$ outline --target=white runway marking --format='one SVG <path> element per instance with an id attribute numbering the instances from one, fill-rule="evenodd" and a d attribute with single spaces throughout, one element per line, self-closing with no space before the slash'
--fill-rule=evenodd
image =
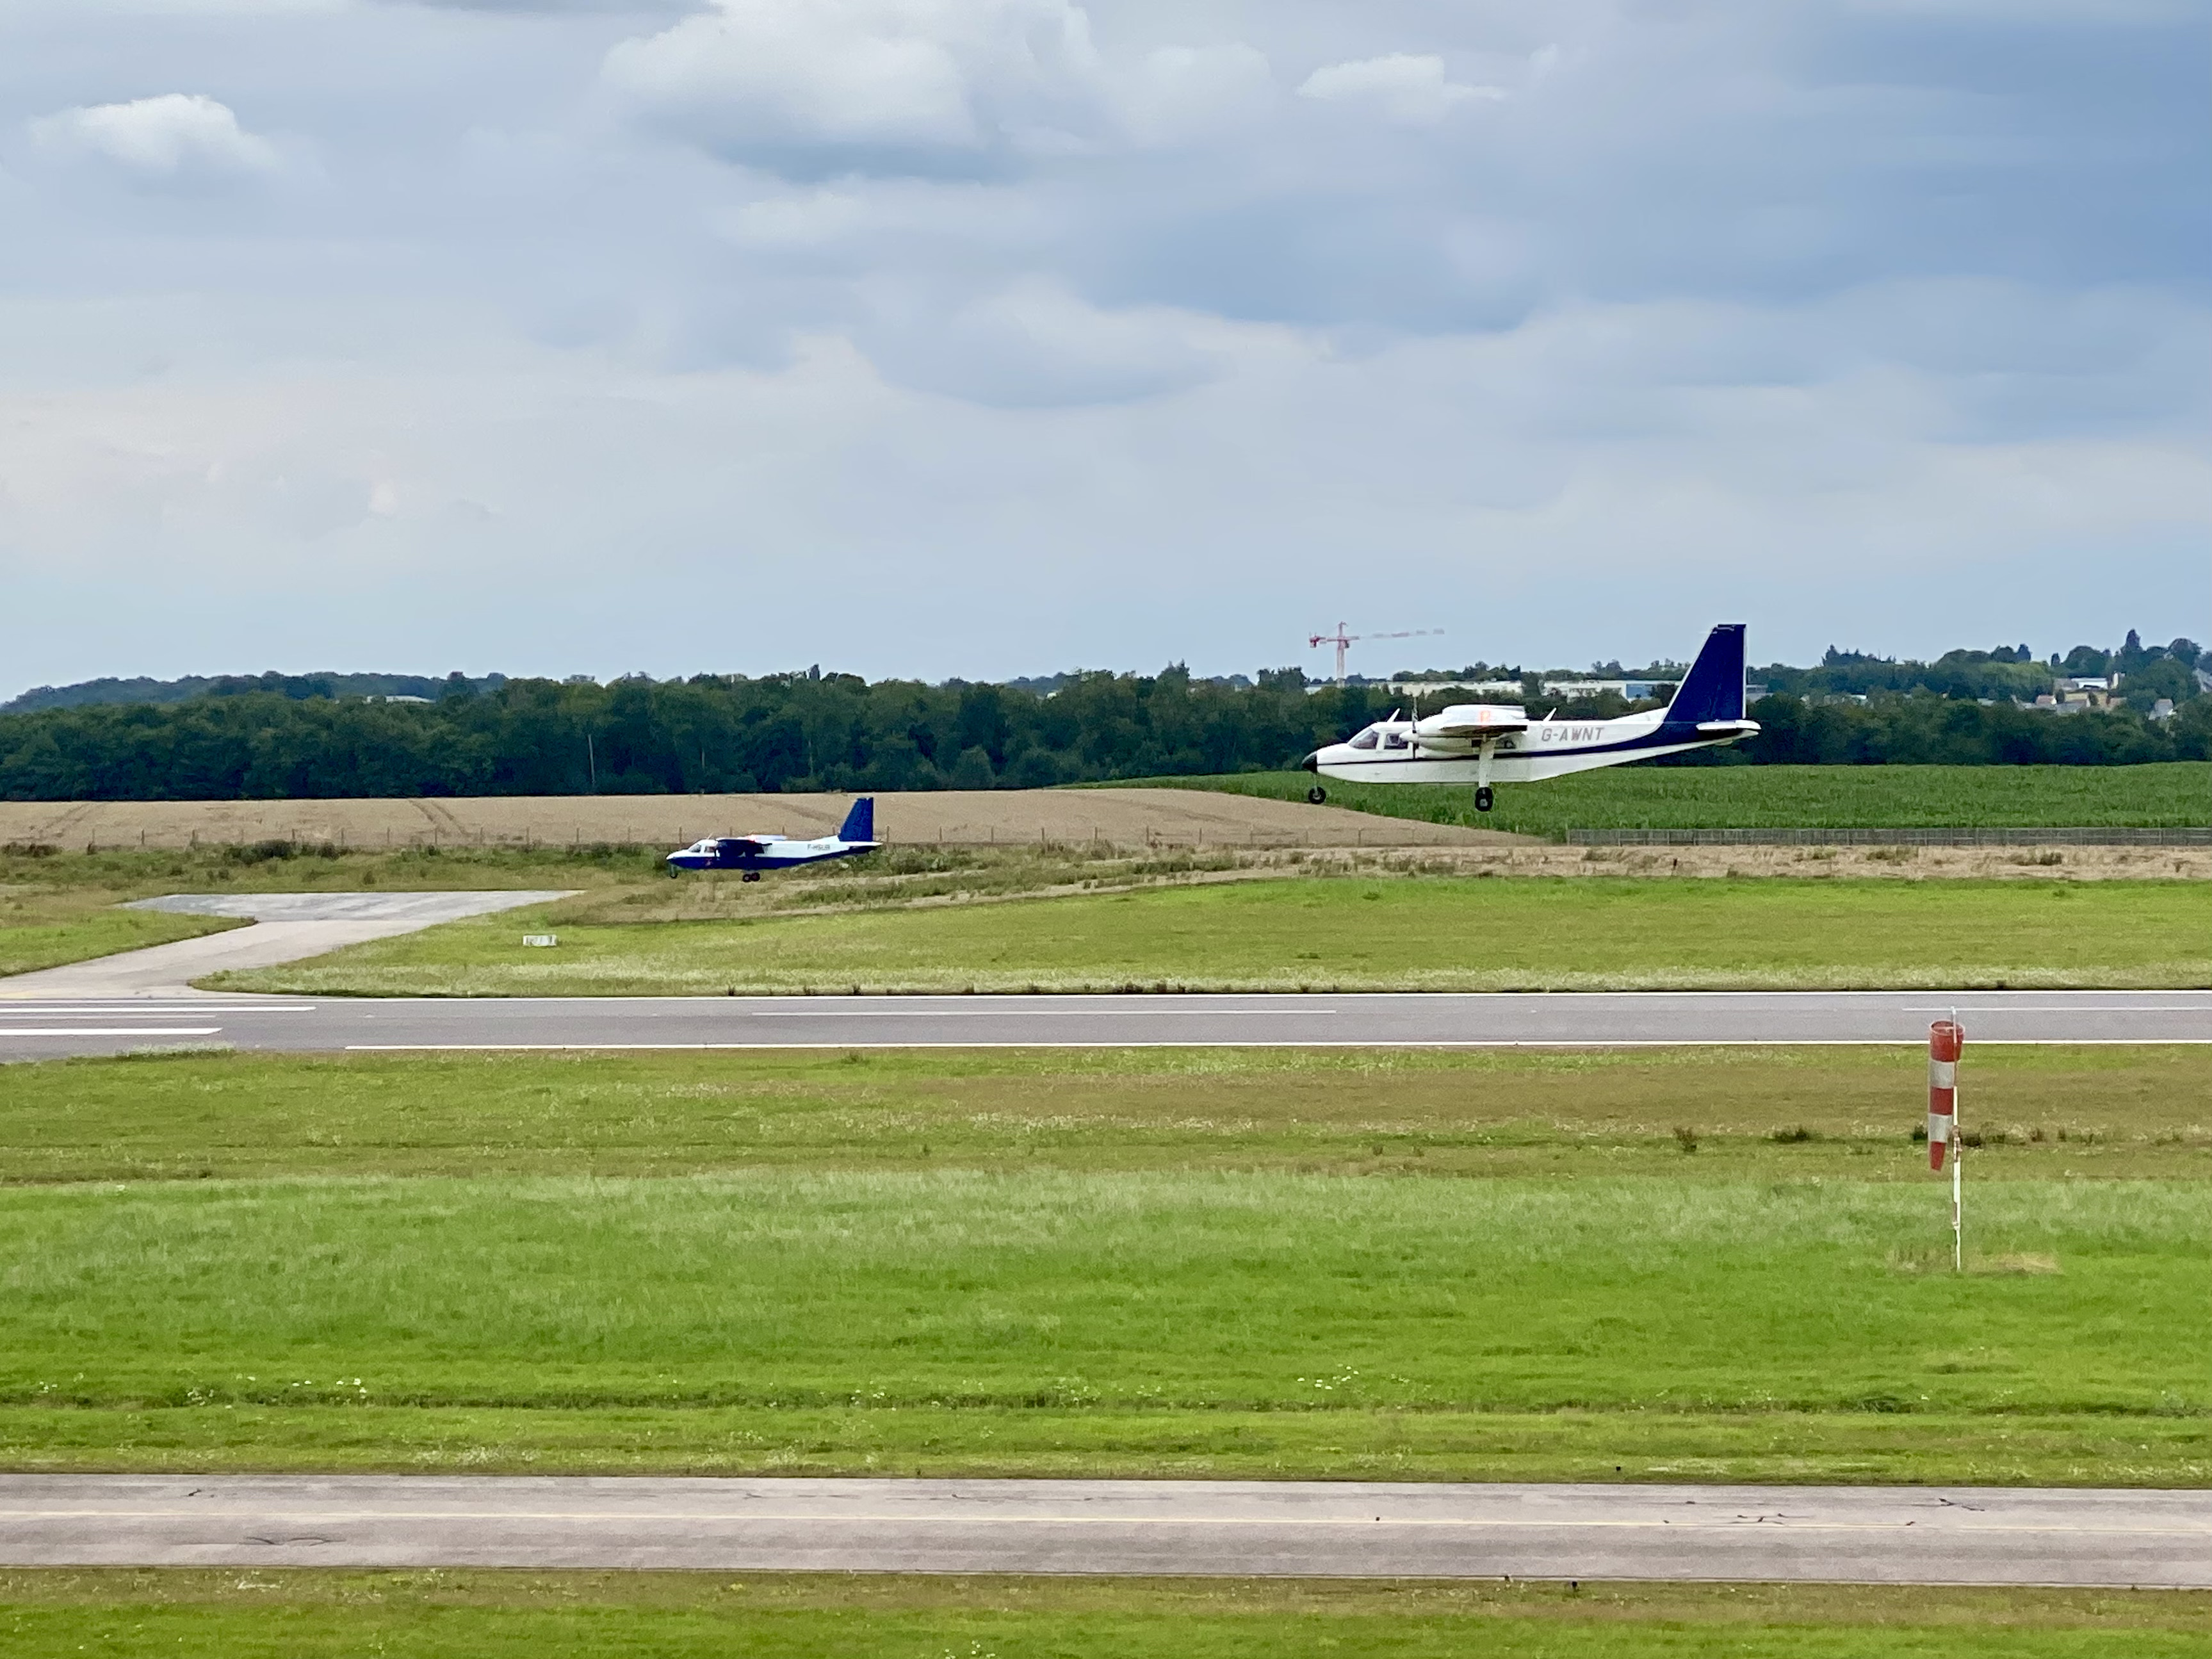
<path id="1" fill-rule="evenodd" d="M 126 1027 L 107 1026 L 70 1027 L 12 1027 L 0 1028 L 0 1033 L 13 1037 L 62 1038 L 94 1036 L 185 1036 L 216 1035 L 222 1030 L 222 1026 L 196 1027 Z"/>
<path id="2" fill-rule="evenodd" d="M 29 1000 L 0 1000 L 0 1018 L 107 1017 L 183 1017 L 213 1014 L 314 1012 L 313 1005 L 281 1005 L 260 1006 L 221 1001 L 212 998 L 174 1005 L 127 1003 L 83 1005 L 46 1002 Z"/>

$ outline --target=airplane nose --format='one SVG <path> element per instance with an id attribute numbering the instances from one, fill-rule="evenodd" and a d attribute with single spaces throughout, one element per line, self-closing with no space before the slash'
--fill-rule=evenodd
<path id="1" fill-rule="evenodd" d="M 1299 763 L 1301 769 L 1317 773 L 1318 750 L 1307 754 Z"/>

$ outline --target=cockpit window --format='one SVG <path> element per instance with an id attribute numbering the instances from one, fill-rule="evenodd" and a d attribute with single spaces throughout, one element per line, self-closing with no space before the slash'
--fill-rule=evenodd
<path id="1" fill-rule="evenodd" d="M 1400 750 L 1407 747 L 1407 738 L 1403 732 L 1396 729 L 1388 729 L 1383 732 L 1382 747 L 1391 750 Z"/>
<path id="2" fill-rule="evenodd" d="M 1351 739 L 1349 746 L 1358 749 L 1370 750 L 1376 748 L 1377 741 L 1377 729 L 1370 726 Z"/>

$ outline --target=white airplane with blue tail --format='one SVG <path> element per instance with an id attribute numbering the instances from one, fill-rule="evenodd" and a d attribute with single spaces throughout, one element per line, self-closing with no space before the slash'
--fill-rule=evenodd
<path id="1" fill-rule="evenodd" d="M 763 872 L 791 868 L 877 850 L 884 844 L 874 838 L 872 796 L 856 799 L 836 834 L 808 841 L 794 841 L 776 833 L 706 839 L 666 856 L 672 875 L 685 871 L 737 870 L 744 882 L 757 881 Z"/>
<path id="2" fill-rule="evenodd" d="M 1344 742 L 1322 747 L 1304 757 L 1302 768 L 1320 776 L 1365 783 L 1474 784 L 1476 810 L 1492 811 L 1496 783 L 1532 781 L 1739 740 L 1761 730 L 1745 713 L 1745 625 L 1729 623 L 1715 626 L 1668 707 L 1602 720 L 1532 720 L 1519 705 L 1457 704 L 1421 719 L 1402 718 L 1396 711 Z M 1326 800 L 1326 790 L 1318 782 L 1307 792 L 1314 805 Z"/>

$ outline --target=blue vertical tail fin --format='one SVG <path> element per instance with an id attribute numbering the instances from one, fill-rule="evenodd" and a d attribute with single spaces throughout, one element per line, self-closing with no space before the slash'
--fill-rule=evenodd
<path id="1" fill-rule="evenodd" d="M 872 797 L 862 797 L 854 801 L 838 832 L 838 839 L 848 842 L 875 841 L 873 823 L 873 800 Z"/>
<path id="2" fill-rule="evenodd" d="M 1741 720 L 1745 718 L 1745 624 L 1733 623 L 1715 626 L 1667 710 L 1666 720 L 1669 725 Z"/>

